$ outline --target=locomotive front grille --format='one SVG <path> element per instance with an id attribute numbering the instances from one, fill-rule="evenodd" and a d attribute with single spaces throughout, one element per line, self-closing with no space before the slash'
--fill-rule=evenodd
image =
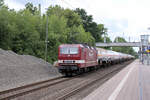
<path id="1" fill-rule="evenodd" d="M 63 63 L 75 63 L 75 61 L 71 60 L 64 60 Z"/>

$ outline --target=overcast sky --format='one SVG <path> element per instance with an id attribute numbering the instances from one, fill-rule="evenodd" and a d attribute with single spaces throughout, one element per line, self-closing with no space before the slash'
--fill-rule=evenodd
<path id="1" fill-rule="evenodd" d="M 150 32 L 147 28 L 150 27 L 150 0 L 5 0 L 5 3 L 10 7 L 8 8 L 13 8 L 17 10 L 24 8 L 24 6 L 27 2 L 31 2 L 35 5 L 37 6 L 40 3 L 42 7 L 42 12 L 45 12 L 45 8 L 46 8 L 51 5 L 60 5 L 65 8 L 75 9 L 76 8 L 84 8 L 87 12 L 88 14 L 93 15 L 94 20 L 95 22 L 104 24 L 107 29 L 108 27 L 108 34 L 113 41 L 116 36 L 121 36 L 126 38 L 127 42 L 128 41 L 130 36 L 130 41 L 139 41 L 140 39 L 140 35 L 145 34 L 149 34 Z"/>

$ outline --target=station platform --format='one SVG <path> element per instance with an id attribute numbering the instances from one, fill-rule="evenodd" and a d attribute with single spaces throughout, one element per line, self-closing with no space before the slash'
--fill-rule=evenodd
<path id="1" fill-rule="evenodd" d="M 82 100 L 150 100 L 150 65 L 144 65 L 138 60 L 136 60 L 130 64 L 125 68 L 115 75 L 115 76 L 110 79 L 105 83 L 90 94 Z"/>

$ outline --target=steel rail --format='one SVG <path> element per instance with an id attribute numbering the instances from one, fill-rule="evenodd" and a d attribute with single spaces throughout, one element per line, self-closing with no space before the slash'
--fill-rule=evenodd
<path id="1" fill-rule="evenodd" d="M 37 91 L 41 89 L 47 88 L 51 86 L 54 86 L 63 82 L 73 79 L 77 77 L 81 77 L 79 76 L 78 76 L 71 78 L 64 78 L 63 76 L 59 76 L 61 77 L 58 77 L 51 79 L 43 81 L 38 82 L 31 84 L 27 84 L 29 85 L 22 86 L 15 88 L 3 91 L 0 92 L 0 100 L 6 100 L 13 99 L 18 97 L 23 96 L 30 93 Z M 121 68 L 117 68 L 117 69 L 105 74 L 104 75 L 100 77 L 95 79 L 96 80 L 92 80 L 88 82 L 88 81 L 83 84 L 78 85 L 77 88 L 70 90 L 69 90 L 70 92 L 65 93 L 62 95 L 61 95 L 57 98 L 56 99 L 60 100 L 64 100 L 64 99 L 74 95 L 74 94 L 83 89 L 86 87 L 87 87 L 100 80 L 106 77 L 110 74 L 118 70 L 122 69 L 122 66 Z M 66 90 L 65 88 L 64 90 Z"/>
<path id="2" fill-rule="evenodd" d="M 70 92 L 66 92 L 66 93 L 62 95 L 55 99 L 58 100 L 64 100 L 74 95 L 80 91 L 83 91 L 81 90 L 85 89 L 90 86 L 101 80 L 105 79 L 106 78 L 110 75 L 113 75 L 111 74 L 119 71 L 121 70 L 121 69 L 125 67 L 124 65 L 124 67 L 120 67 L 110 72 L 103 75 L 103 76 L 90 81 L 89 82 L 85 81 L 84 84 L 82 83 L 75 87 L 78 87 L 74 89 L 69 91 Z M 68 91 L 66 90 L 68 89 L 64 90 L 62 91 Z M 107 78 L 107 80 L 108 80 L 108 79 Z"/>
<path id="3" fill-rule="evenodd" d="M 65 81 L 70 80 L 70 78 L 64 78 L 61 76 L 59 77 L 58 77 L 51 79 L 43 81 L 38 82 L 31 84 L 26 85 L 11 89 L 3 91 L 0 92 L 0 100 L 5 100 L 12 99 L 17 97 L 22 96 L 35 91 L 45 88 L 58 84 Z"/>

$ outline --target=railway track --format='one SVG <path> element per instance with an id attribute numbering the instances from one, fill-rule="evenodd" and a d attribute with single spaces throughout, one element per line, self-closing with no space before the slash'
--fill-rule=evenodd
<path id="1" fill-rule="evenodd" d="M 37 83 L 30 84 L 23 86 L 7 90 L 3 91 L 0 92 L 0 100 L 7 100 L 19 97 L 20 96 L 22 96 L 35 91 L 45 88 L 58 84 L 65 81 L 70 80 L 70 78 L 65 78 L 62 76 L 58 77 L 52 79 L 49 79 L 44 81 L 36 82 Z"/>
<path id="2" fill-rule="evenodd" d="M 32 100 L 38 100 L 36 99 L 45 100 L 63 100 L 68 98 L 78 93 L 78 92 L 83 90 L 97 82 L 103 79 L 109 77 L 107 76 L 112 76 L 112 73 L 115 73 L 119 71 L 127 65 L 128 64 L 121 65 L 123 64 L 119 64 L 117 68 L 114 64 L 114 66 L 102 69 L 100 69 L 100 71 L 89 72 L 84 74 L 80 76 L 81 75 L 74 77 L 71 78 L 59 77 L 52 79 L 31 84 L 24 86 L 12 89 L 0 92 L 0 100 L 6 100 L 15 99 L 19 98 L 20 100 L 25 99 L 26 99 L 27 96 L 27 99 L 31 100 L 31 96 L 32 98 Z M 120 66 L 122 66 L 123 67 L 118 67 Z"/>
<path id="3" fill-rule="evenodd" d="M 78 80 L 78 83 L 72 84 L 70 87 L 68 84 L 68 87 L 64 88 L 57 92 L 52 94 L 49 94 L 48 96 L 41 99 L 39 100 L 65 100 L 67 99 L 72 100 L 69 98 L 73 97 L 73 99 L 73 100 L 77 100 L 74 97 L 76 94 L 80 94 L 83 91 L 87 89 L 93 85 L 97 83 L 102 82 L 104 83 L 105 82 L 118 72 L 131 62 L 129 62 L 122 65 L 120 64 L 117 66 L 121 66 L 113 69 L 114 70 L 109 71 L 109 69 L 103 73 L 101 74 L 100 75 L 101 71 L 98 73 L 94 72 L 97 74 L 89 75 L 84 76 L 86 77 L 83 81 L 79 81 L 77 78 L 76 81 Z M 104 70 L 106 70 L 105 68 Z"/>
<path id="4" fill-rule="evenodd" d="M 109 75 L 113 75 L 112 74 L 117 72 L 121 70 L 123 68 L 121 67 L 117 69 L 103 75 L 104 76 L 98 77 L 95 79 L 90 80 L 90 79 L 80 83 L 75 86 L 74 89 L 67 89 L 60 91 L 63 92 L 63 95 L 61 95 L 57 98 L 55 99 L 58 100 L 65 100 L 70 97 L 79 92 L 80 91 L 81 91 L 89 87 L 99 81 L 105 78 L 106 78 L 108 79 L 106 80 L 110 79 L 106 77 L 111 76 Z"/>

